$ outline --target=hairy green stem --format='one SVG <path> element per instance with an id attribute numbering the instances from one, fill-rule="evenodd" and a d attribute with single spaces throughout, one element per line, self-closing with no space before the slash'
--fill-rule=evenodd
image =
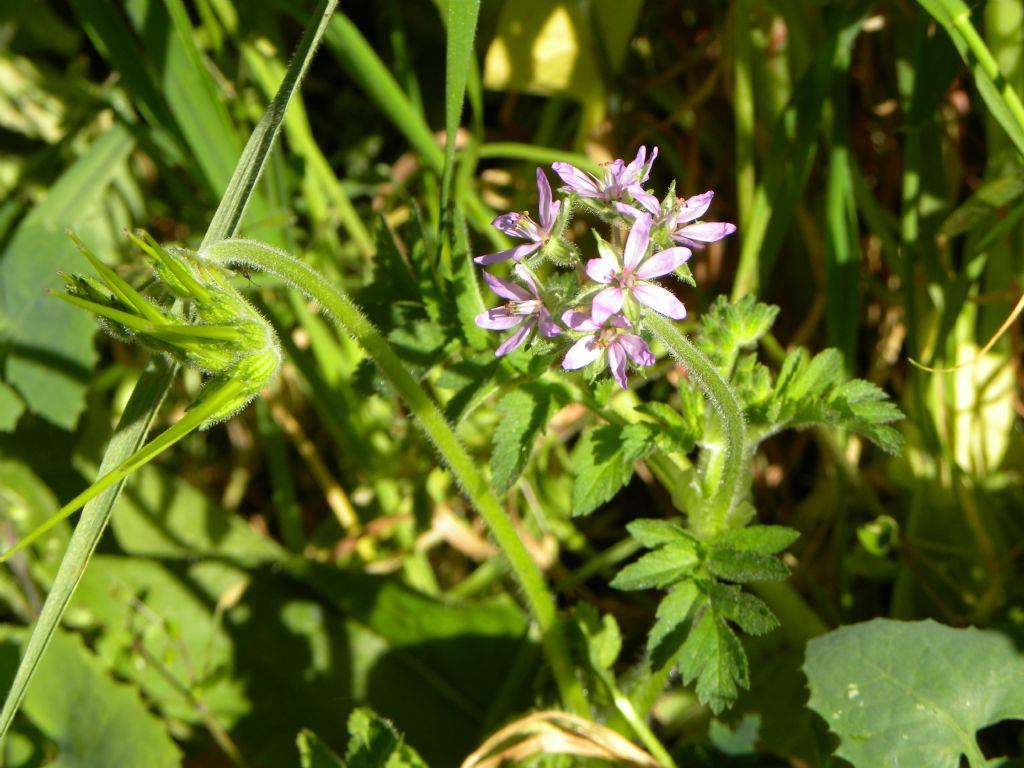
<path id="1" fill-rule="evenodd" d="M 540 570 L 529 554 L 501 504 L 479 472 L 477 466 L 434 402 L 408 371 L 387 341 L 345 294 L 314 270 L 286 253 L 263 243 L 233 238 L 206 245 L 201 252 L 203 256 L 226 265 L 246 266 L 276 275 L 318 303 L 340 328 L 360 344 L 416 418 L 421 428 L 435 445 L 470 501 L 485 521 L 517 580 L 542 637 L 542 643 L 565 706 L 581 715 L 589 715 L 589 705 L 575 672 L 566 638 L 558 621 L 555 602 Z"/>
<path id="2" fill-rule="evenodd" d="M 716 490 L 705 509 L 690 511 L 691 526 L 701 538 L 711 538 L 731 528 L 731 515 L 746 495 L 749 479 L 750 448 L 746 436 L 746 426 L 740 404 L 732 390 L 709 359 L 681 332 L 675 323 L 666 318 L 651 314 L 646 320 L 649 327 L 675 358 L 681 362 L 709 399 L 712 406 L 721 416 L 726 443 L 723 468 Z"/>

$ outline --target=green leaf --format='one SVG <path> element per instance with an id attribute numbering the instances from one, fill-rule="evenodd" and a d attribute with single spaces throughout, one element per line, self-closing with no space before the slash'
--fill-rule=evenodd
<path id="1" fill-rule="evenodd" d="M 539 383 L 522 386 L 511 391 L 497 403 L 496 408 L 501 417 L 494 434 L 494 449 L 491 460 L 494 489 L 499 492 L 506 492 L 520 476 L 530 457 L 536 437 L 541 434 L 551 417 L 554 407 L 553 388 Z"/>
<path id="2" fill-rule="evenodd" d="M 771 328 L 779 311 L 777 306 L 759 303 L 753 295 L 749 295 L 732 304 L 725 296 L 719 296 L 701 319 L 701 333 L 700 346 L 724 373 L 728 373 L 736 356 L 741 350 L 753 347 Z"/>
<path id="3" fill-rule="evenodd" d="M 622 428 L 614 425 L 600 425 L 584 435 L 576 447 L 573 457 L 573 467 L 576 477 L 573 489 L 573 516 L 582 516 L 592 513 L 602 504 L 610 500 L 628 481 L 632 475 L 632 467 L 623 460 Z"/>
<path id="4" fill-rule="evenodd" d="M 299 750 L 301 768 L 346 768 L 345 764 L 339 756 L 313 732 L 307 729 L 303 729 L 297 738 L 297 746 Z"/>
<path id="5" fill-rule="evenodd" d="M 830 389 L 840 380 L 844 373 L 842 356 L 837 350 L 830 348 L 818 354 L 811 360 L 810 364 L 794 377 L 793 381 L 787 389 L 786 398 L 790 401 L 796 403 L 813 399 L 819 396 Z"/>
<path id="6" fill-rule="evenodd" d="M 25 404 L 15 391 L 0 380 L 0 431 L 9 432 L 14 430 L 21 415 L 25 409 Z"/>
<path id="7" fill-rule="evenodd" d="M 823 717 L 841 741 L 837 754 L 859 768 L 889 765 L 908 765 L 956 768 L 965 754 L 972 768 L 988 765 L 974 737 L 979 729 L 1003 720 L 1024 718 L 1024 661 L 1009 638 L 993 630 L 955 629 L 929 621 L 911 623 L 877 619 L 866 623 L 841 628 L 809 642 L 804 667 L 812 693 L 808 705 Z"/>
<path id="8" fill-rule="evenodd" d="M 462 0 L 458 2 L 448 2 L 445 81 L 445 112 L 446 140 L 442 178 L 441 204 L 443 212 L 448 210 L 456 150 L 456 135 L 458 130 L 469 73 L 473 64 L 474 43 L 480 0 Z"/>
<path id="9" fill-rule="evenodd" d="M 623 462 L 631 464 L 651 454 L 656 448 L 656 441 L 659 431 L 654 425 L 643 421 L 623 426 L 621 431 Z"/>
<path id="10" fill-rule="evenodd" d="M 708 589 L 708 596 L 715 608 L 722 616 L 735 624 L 748 634 L 758 636 L 766 634 L 779 626 L 778 620 L 763 601 L 735 586 L 712 583 Z"/>
<path id="11" fill-rule="evenodd" d="M 676 544 L 683 547 L 690 546 L 695 552 L 698 545 L 698 539 L 691 533 L 678 524 L 666 520 L 648 519 L 644 518 L 632 521 L 626 525 L 628 533 L 645 547 L 651 549 L 668 544 Z"/>
<path id="12" fill-rule="evenodd" d="M 379 716 L 367 708 L 358 708 L 349 716 L 348 725 L 350 740 L 346 755 L 346 768 L 426 768 L 426 764 L 412 748 L 405 744 L 402 737 L 390 721 Z"/>
<path id="13" fill-rule="evenodd" d="M 696 690 L 699 700 L 718 714 L 734 702 L 738 694 L 738 687 L 749 687 L 749 675 L 746 655 L 736 635 L 721 616 L 715 610 L 708 608 L 703 612 L 680 650 L 678 661 L 684 685 L 697 680 Z"/>
<path id="14" fill-rule="evenodd" d="M 56 744 L 59 756 L 54 764 L 66 768 L 99 768 L 103 766 L 151 766 L 155 768 L 170 768 L 181 765 L 181 755 L 168 734 L 164 723 L 152 714 L 132 687 L 114 681 L 100 663 L 84 646 L 77 636 L 57 632 L 53 636 L 48 655 L 39 666 L 24 702 L 24 712 L 42 732 Z"/>
<path id="15" fill-rule="evenodd" d="M 693 614 L 704 602 L 704 596 L 696 582 L 688 579 L 675 586 L 659 604 L 656 613 L 656 621 L 649 635 L 647 647 L 652 656 L 655 668 L 661 668 L 668 659 L 672 657 L 685 640 L 685 632 L 680 633 Z"/>
<path id="16" fill-rule="evenodd" d="M 5 320 L 0 346 L 7 346 L 6 382 L 19 393 L 28 409 L 67 430 L 73 429 L 84 406 L 85 392 L 96 357 L 92 341 L 97 326 L 90 316 L 50 297 L 45 290 L 63 287 L 57 272 L 63 261 L 76 252 L 64 232 L 68 226 L 96 234 L 99 241 L 110 242 L 109 232 L 104 231 L 105 216 L 101 213 L 108 190 L 134 147 L 134 137 L 119 125 L 103 133 L 51 188 L 47 197 L 26 216 L 0 258 L 0 314 Z"/>
<path id="17" fill-rule="evenodd" d="M 702 437 L 704 429 L 704 397 L 693 387 L 686 383 L 681 382 L 679 387 L 680 405 L 679 411 L 666 403 L 650 402 L 636 406 L 634 410 L 651 418 L 661 427 L 658 437 L 669 444 L 670 449 L 686 453 L 692 451 L 698 440 Z"/>
<path id="18" fill-rule="evenodd" d="M 612 587 L 624 590 L 634 590 L 665 587 L 692 573 L 698 557 L 690 541 L 685 545 L 670 544 L 648 553 L 621 570 L 610 583 Z"/>
<path id="19" fill-rule="evenodd" d="M 772 555 L 787 549 L 800 535 L 798 531 L 782 526 L 774 526 L 754 525 L 724 533 L 715 540 L 715 546 L 723 546 L 738 550 L 754 552 L 766 555 Z"/>
<path id="20" fill-rule="evenodd" d="M 761 554 L 755 551 L 735 549 L 728 546 L 721 546 L 716 543 L 712 547 L 706 562 L 708 569 L 721 579 L 741 583 L 760 581 L 774 581 L 785 580 L 790 574 L 789 569 L 783 561 L 774 556 Z"/>
<path id="21" fill-rule="evenodd" d="M 587 603 L 582 603 L 573 608 L 573 614 L 586 645 L 586 653 L 592 666 L 597 670 L 610 670 L 618 658 L 622 648 L 621 632 L 615 618 L 609 614 L 599 615 L 595 607 Z"/>

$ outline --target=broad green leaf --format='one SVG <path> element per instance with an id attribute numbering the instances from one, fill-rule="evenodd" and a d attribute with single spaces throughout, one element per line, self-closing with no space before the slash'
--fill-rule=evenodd
<path id="1" fill-rule="evenodd" d="M 955 629 L 930 621 L 906 623 L 879 618 L 866 623 L 844 627 L 809 642 L 804 667 L 812 690 L 808 706 L 818 712 L 841 739 L 837 754 L 859 768 L 884 768 L 900 766 L 928 766 L 932 768 L 958 768 L 963 754 L 972 768 L 988 765 L 975 738 L 980 728 L 1008 719 L 1024 719 L 1024 661 L 1010 639 L 994 630 Z"/>
<path id="2" fill-rule="evenodd" d="M 800 535 L 798 531 L 781 526 L 755 525 L 727 532 L 719 537 L 714 542 L 715 546 L 723 546 L 738 550 L 750 551 L 766 555 L 776 554 L 788 548 Z"/>
<path id="3" fill-rule="evenodd" d="M 402 737 L 391 722 L 366 708 L 359 708 L 354 711 L 348 721 L 350 740 L 346 755 L 346 768 L 426 768 L 426 764 L 412 748 L 405 744 Z"/>
<path id="4" fill-rule="evenodd" d="M 311 730 L 303 729 L 297 739 L 297 746 L 299 750 L 301 768 L 346 768 L 345 762 Z"/>
<path id="5" fill-rule="evenodd" d="M 171 768 L 181 765 L 181 755 L 168 734 L 164 723 L 149 712 L 136 690 L 129 686 L 114 681 L 100 663 L 84 646 L 77 636 L 57 632 L 53 637 L 49 652 L 38 668 L 24 702 L 24 712 L 38 728 L 57 745 L 58 757 L 52 765 L 62 768 L 105 768 L 109 766 L 144 766 L 155 768 Z M 0 638 L 12 642 L 17 635 L 5 632 Z"/>
<path id="6" fill-rule="evenodd" d="M 102 134 L 51 188 L 46 198 L 32 209 L 16 231 L 0 259 L 0 314 L 5 320 L 1 341 L 7 348 L 6 383 L 16 390 L 28 409 L 65 429 L 73 428 L 84 405 L 84 394 L 96 356 L 92 342 L 96 323 L 84 313 L 45 294 L 47 289 L 58 289 L 63 285 L 56 271 L 78 257 L 64 230 L 71 226 L 87 236 L 91 231 L 101 242 L 110 242 L 110 233 L 105 231 L 106 221 L 102 208 L 107 190 L 135 145 L 133 135 L 118 125 Z"/>
<path id="7" fill-rule="evenodd" d="M 573 489 L 573 516 L 581 516 L 589 514 L 608 501 L 627 483 L 632 474 L 632 467 L 623 460 L 622 429 L 614 425 L 603 425 L 594 428 L 581 439 L 573 454 L 573 466 L 576 477 Z"/>
<path id="8" fill-rule="evenodd" d="M 706 562 L 708 569 L 718 577 L 724 580 L 741 583 L 748 583 L 756 581 L 774 581 L 787 579 L 790 573 L 789 569 L 783 561 L 776 557 L 749 550 L 742 550 L 716 544 L 712 546 Z"/>
<path id="9" fill-rule="evenodd" d="M 509 392 L 496 405 L 497 412 L 501 415 L 494 434 L 494 450 L 491 460 L 492 480 L 495 490 L 501 493 L 511 488 L 522 472 L 531 454 L 535 440 L 544 429 L 551 417 L 554 405 L 551 388 L 540 384 L 521 386 Z"/>

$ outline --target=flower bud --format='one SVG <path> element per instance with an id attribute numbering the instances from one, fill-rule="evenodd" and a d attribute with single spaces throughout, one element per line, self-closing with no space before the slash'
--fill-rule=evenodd
<path id="1" fill-rule="evenodd" d="M 73 234 L 69 233 L 101 278 L 62 275 L 69 292 L 55 296 L 96 314 L 103 329 L 118 339 L 136 342 L 152 351 L 168 355 L 183 364 L 199 369 L 211 377 L 193 407 L 205 402 L 216 402 L 217 406 L 202 423 L 201 429 L 226 419 L 248 404 L 277 375 L 282 359 L 276 334 L 272 326 L 230 283 L 230 271 L 185 248 L 162 248 L 146 233 L 140 232 L 127 235 L 151 258 L 158 277 L 181 301 L 172 307 L 162 307 L 140 293 L 96 257 Z M 221 397 L 214 394 L 231 392 Z"/>

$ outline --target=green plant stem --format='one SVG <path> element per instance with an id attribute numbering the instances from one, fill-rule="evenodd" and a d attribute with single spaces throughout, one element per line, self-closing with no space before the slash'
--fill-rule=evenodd
<path id="1" fill-rule="evenodd" d="M 565 706 L 578 714 L 588 715 L 590 708 L 574 669 L 566 638 L 558 621 L 554 597 L 548 589 L 541 571 L 529 555 L 518 533 L 466 450 L 434 402 L 408 371 L 387 341 L 345 294 L 314 270 L 286 253 L 263 243 L 234 239 L 208 244 L 202 251 L 202 256 L 227 265 L 245 266 L 274 274 L 294 286 L 308 297 L 318 302 L 333 321 L 361 345 L 417 419 L 421 428 L 435 445 L 466 495 L 488 526 L 520 586 L 541 634 L 542 643 Z"/>
<path id="2" fill-rule="evenodd" d="M 723 469 L 715 492 L 705 509 L 690 511 L 691 525 L 699 537 L 709 539 L 731 528 L 730 516 L 747 492 L 750 458 L 750 449 L 746 437 L 746 426 L 740 404 L 732 390 L 711 362 L 679 329 L 675 323 L 666 318 L 651 314 L 646 323 L 674 357 L 679 360 L 702 389 L 721 418 L 726 442 Z"/>

